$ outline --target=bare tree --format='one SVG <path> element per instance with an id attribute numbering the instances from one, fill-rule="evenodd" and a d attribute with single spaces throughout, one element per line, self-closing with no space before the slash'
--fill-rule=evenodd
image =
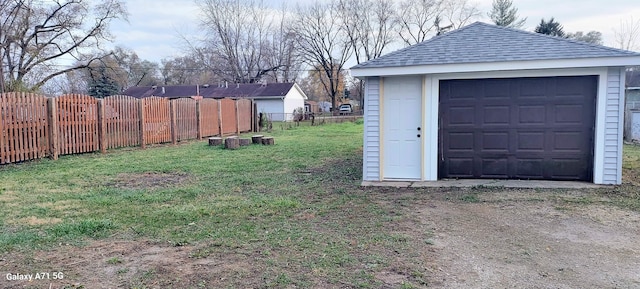
<path id="1" fill-rule="evenodd" d="M 402 0 L 399 5 L 396 17 L 397 25 L 397 31 L 398 35 L 407 46 L 419 43 L 435 35 L 436 31 L 436 23 L 442 12 L 443 0 Z"/>
<path id="2" fill-rule="evenodd" d="M 614 29 L 614 33 L 615 41 L 618 47 L 619 48 L 627 50 L 636 50 L 640 49 L 640 19 L 634 20 L 633 16 L 629 16 L 629 17 L 620 21 L 620 25 L 618 29 Z"/>
<path id="3" fill-rule="evenodd" d="M 91 62 L 104 56 L 105 52 L 99 52 L 102 43 L 110 41 L 109 26 L 113 19 L 126 19 L 127 15 L 124 3 L 118 0 L 107 0 L 93 6 L 84 0 L 60 0 L 50 1 L 28 0 L 0 0 L 0 56 L 2 60 L 0 67 L 1 78 L 0 87 L 1 91 L 25 90 L 37 90 L 54 77 L 73 71 L 87 67 Z M 71 58 L 76 60 L 75 64 L 67 67 L 58 63 L 61 58 Z"/>
<path id="4" fill-rule="evenodd" d="M 293 68 L 297 66 L 293 36 L 289 31 L 287 20 L 287 14 L 269 8 L 260 0 L 196 0 L 204 14 L 203 26 L 209 34 L 207 39 L 203 45 L 191 45 L 192 53 L 198 56 L 214 74 L 218 75 L 226 81 L 241 83 L 249 83 L 258 81 L 270 75 L 276 81 L 281 79 L 288 80 L 295 79 Z M 285 73 L 277 73 L 281 70 Z"/>
<path id="5" fill-rule="evenodd" d="M 336 4 L 337 12 L 340 18 L 353 50 L 356 62 L 359 63 L 380 57 L 388 46 L 394 41 L 394 36 L 393 31 L 395 27 L 394 14 L 394 4 L 392 0 L 339 0 Z M 367 10 L 362 8 L 367 6 Z"/>
<path id="6" fill-rule="evenodd" d="M 480 16 L 481 13 L 476 4 L 471 3 L 467 0 L 404 0 L 400 2 L 398 11 L 396 16 L 397 26 L 397 32 L 400 37 L 407 46 L 419 43 L 428 39 L 436 35 L 439 35 L 453 29 L 457 29 L 469 24 L 470 21 Z"/>
<path id="7" fill-rule="evenodd" d="M 305 7 L 298 7 L 296 12 L 295 31 L 303 57 L 303 61 L 312 68 L 324 76 L 319 78 L 327 94 L 331 99 L 333 107 L 335 108 L 340 86 L 340 75 L 344 70 L 344 66 L 347 60 L 352 56 L 353 50 L 346 31 L 340 20 L 335 18 L 337 6 L 332 3 L 322 3 L 317 1 L 310 5 Z"/>
<path id="8" fill-rule="evenodd" d="M 475 19 L 481 16 L 481 12 L 478 8 L 478 4 L 468 1 L 470 0 L 445 0 L 443 3 L 443 19 L 447 20 L 450 24 L 452 30 L 458 29 L 468 24 Z"/>
<path id="9" fill-rule="evenodd" d="M 288 12 L 286 6 L 283 6 L 275 15 L 276 22 L 270 35 L 265 52 L 265 57 L 266 67 L 279 67 L 268 72 L 264 75 L 275 82 L 295 82 L 299 77 L 302 66 L 301 56 L 297 50 L 297 44 L 296 35 L 293 31 L 291 25 L 291 17 Z"/>

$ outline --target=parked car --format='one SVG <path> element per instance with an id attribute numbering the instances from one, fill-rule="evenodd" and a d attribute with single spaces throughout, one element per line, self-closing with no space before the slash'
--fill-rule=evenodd
<path id="1" fill-rule="evenodd" d="M 351 104 L 343 104 L 339 106 L 339 110 L 340 114 L 349 114 L 353 112 Z"/>

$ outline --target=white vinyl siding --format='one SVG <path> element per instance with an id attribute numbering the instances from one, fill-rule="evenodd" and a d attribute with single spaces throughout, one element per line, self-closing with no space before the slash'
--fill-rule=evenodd
<path id="1" fill-rule="evenodd" d="M 284 99 L 284 112 L 286 116 L 286 121 L 293 121 L 293 114 L 295 109 L 300 108 L 304 109 L 304 97 L 300 94 L 298 90 L 292 87 Z"/>
<path id="2" fill-rule="evenodd" d="M 624 87 L 624 68 L 610 67 L 607 72 L 606 102 L 604 135 L 604 150 L 603 179 L 603 184 L 621 184 L 622 150 L 622 138 L 623 120 L 622 115 L 624 99 L 623 89 Z"/>
<path id="3" fill-rule="evenodd" d="M 380 94 L 380 77 L 368 77 L 365 82 L 364 119 L 364 132 L 363 165 L 363 181 L 380 181 Z"/>
<path id="4" fill-rule="evenodd" d="M 257 105 L 257 109 L 258 113 L 267 113 L 271 119 L 271 121 L 284 121 L 284 104 L 282 99 L 253 99 Z"/>

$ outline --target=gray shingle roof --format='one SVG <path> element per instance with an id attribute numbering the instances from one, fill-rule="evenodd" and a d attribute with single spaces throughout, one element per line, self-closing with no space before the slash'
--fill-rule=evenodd
<path id="1" fill-rule="evenodd" d="M 640 56 L 640 53 L 633 52 L 556 37 L 514 29 L 497 26 L 480 22 L 476 22 L 467 26 L 420 43 L 388 54 L 353 67 L 351 69 L 427 65 L 519 61 L 611 57 Z"/>

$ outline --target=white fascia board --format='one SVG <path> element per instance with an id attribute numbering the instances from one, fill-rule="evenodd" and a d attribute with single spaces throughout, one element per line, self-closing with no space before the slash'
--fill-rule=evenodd
<path id="1" fill-rule="evenodd" d="M 573 68 L 602 67 L 620 67 L 640 65 L 640 56 L 632 56 L 630 57 L 612 57 L 592 58 L 570 59 L 537 60 L 521 61 L 497 62 L 471 63 L 446 64 L 430 65 L 406 66 L 374 68 L 361 68 L 351 69 L 351 75 L 355 77 L 378 76 L 413 75 L 428 74 L 439 74 L 450 73 L 473 72 L 501 71 L 508 70 L 529 70 L 550 69 Z"/>

